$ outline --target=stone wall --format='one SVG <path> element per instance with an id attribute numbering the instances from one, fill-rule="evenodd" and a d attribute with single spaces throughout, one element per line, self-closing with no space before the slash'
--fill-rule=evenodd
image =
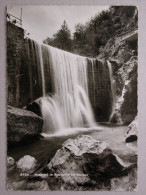
<path id="1" fill-rule="evenodd" d="M 88 80 L 89 96 L 95 115 L 97 121 L 108 121 L 111 110 L 112 100 L 111 87 L 111 83 L 109 73 L 109 69 L 106 62 L 103 62 L 95 59 L 93 65 L 89 59 L 88 61 Z"/>
<path id="2" fill-rule="evenodd" d="M 26 39 L 25 42 L 26 46 L 25 46 L 27 53 L 26 51 L 25 58 L 27 59 L 27 63 L 29 76 L 29 92 L 28 90 L 29 96 L 29 103 L 42 96 L 42 81 L 40 65 L 40 60 L 38 54 L 35 52 L 36 48 L 36 42 L 29 39 Z"/>
<path id="3" fill-rule="evenodd" d="M 24 30 L 21 28 L 9 22 L 7 22 L 7 75 L 8 79 L 7 80 L 7 100 L 8 104 L 12 106 L 21 107 L 25 106 L 34 100 L 42 95 L 41 82 L 40 74 L 39 73 L 40 71 L 36 65 L 37 56 L 33 56 L 32 48 L 34 47 L 29 41 L 29 40 L 24 38 Z"/>
<path id="4" fill-rule="evenodd" d="M 19 105 L 19 101 L 20 95 L 19 97 L 20 91 L 20 81 L 21 73 L 20 75 L 21 64 L 23 63 L 23 59 L 24 51 L 23 53 L 24 39 L 24 30 L 21 28 L 16 26 L 9 22 L 7 24 L 7 62 L 8 66 L 7 68 L 8 78 L 7 82 L 8 90 L 7 88 L 8 94 L 8 103 L 15 106 Z"/>

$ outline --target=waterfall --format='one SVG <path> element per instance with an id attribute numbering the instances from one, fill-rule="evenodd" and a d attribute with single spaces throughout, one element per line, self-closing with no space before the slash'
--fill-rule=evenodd
<path id="1" fill-rule="evenodd" d="M 81 127 L 91 127 L 95 126 L 95 122 L 93 113 L 89 99 L 88 95 L 87 64 L 88 66 L 87 58 L 64 51 L 44 44 L 39 44 L 34 41 L 35 48 L 35 52 L 38 59 L 37 62 L 40 66 L 42 83 L 42 96 L 40 100 L 41 110 L 42 110 L 42 114 L 44 121 L 43 131 L 46 133 L 53 133 L 60 130 L 68 128 Z M 46 80 L 51 78 L 51 82 L 53 90 L 51 92 L 47 90 L 48 88 Z M 47 72 L 51 73 L 47 75 Z"/>
<path id="2" fill-rule="evenodd" d="M 93 105 L 95 105 L 95 76 L 94 73 L 95 75 L 94 70 L 94 65 L 95 67 L 94 61 L 95 60 L 91 59 L 92 72 L 93 86 L 93 95 L 94 93 L 93 98 Z"/>
<path id="3" fill-rule="evenodd" d="M 115 108 L 115 99 L 114 86 L 113 73 L 112 67 L 111 63 L 107 60 L 107 64 L 109 69 L 109 73 L 111 85 L 111 89 L 112 99 L 111 112 L 110 116 L 109 117 L 109 121 L 110 121 Z"/>
<path id="4" fill-rule="evenodd" d="M 44 97 L 45 95 L 45 85 L 44 72 L 43 61 L 42 54 L 42 50 L 41 45 L 38 45 L 38 49 L 39 47 L 38 51 L 40 62 L 41 71 L 42 81 L 42 91 Z"/>
<path id="5" fill-rule="evenodd" d="M 70 53 L 44 44 L 40 44 L 30 39 L 27 42 L 28 66 L 28 72 L 27 79 L 28 77 L 27 89 L 29 96 L 29 101 L 34 101 L 35 98 L 41 97 L 39 102 L 42 114 L 44 121 L 43 131 L 50 134 L 67 129 L 73 128 L 90 127 L 96 126 L 94 115 L 95 113 L 96 120 L 100 122 L 107 121 L 111 118 L 114 108 L 115 97 L 114 96 L 114 84 L 111 64 L 108 60 L 107 63 L 94 58 L 89 58 Z M 95 110 L 93 115 L 92 107 Z M 109 89 L 109 79 L 111 84 Z"/>

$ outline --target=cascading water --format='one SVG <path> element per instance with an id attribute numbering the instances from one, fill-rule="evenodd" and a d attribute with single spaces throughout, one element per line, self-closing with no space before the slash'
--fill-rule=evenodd
<path id="1" fill-rule="evenodd" d="M 95 105 L 95 81 L 94 68 L 95 64 L 94 63 L 94 59 L 89 60 L 91 61 L 92 74 L 93 84 L 93 105 Z"/>
<path id="2" fill-rule="evenodd" d="M 41 69 L 42 87 L 42 92 L 43 96 L 41 99 L 41 105 L 42 115 L 44 119 L 44 124 L 43 131 L 46 133 L 53 133 L 60 130 L 68 128 L 77 127 L 91 127 L 95 126 L 95 122 L 94 117 L 88 96 L 87 68 L 87 58 L 83 57 L 55 48 L 48 46 L 44 44 L 41 45 L 35 42 L 35 51 L 39 59 L 39 65 Z M 51 73 L 51 80 L 53 87 L 53 94 L 47 96 L 48 90 L 47 92 L 46 80 L 50 75 L 45 75 L 44 67 L 47 60 L 47 69 L 49 68 Z"/>
<path id="3" fill-rule="evenodd" d="M 45 91 L 46 93 L 45 89 L 45 85 L 44 72 L 43 61 L 42 54 L 42 50 L 41 45 L 38 45 L 38 51 L 40 62 L 41 71 L 42 79 L 42 91 L 44 97 L 45 95 Z"/>
<path id="4" fill-rule="evenodd" d="M 27 47 L 29 63 L 28 69 L 29 71 L 29 78 L 28 82 L 30 86 L 29 85 L 28 91 L 30 95 L 29 97 L 31 101 L 34 101 L 34 98 L 40 97 L 38 103 L 39 102 L 42 111 L 42 115 L 44 119 L 44 124 L 43 131 L 47 133 L 52 133 L 60 131 L 65 129 L 87 127 L 91 127 L 96 126 L 90 102 L 91 101 L 97 121 L 108 121 L 112 114 L 114 107 L 114 90 L 112 74 L 112 68 L 110 62 L 105 63 L 94 58 L 88 58 L 77 55 L 43 44 L 40 44 L 30 39 L 27 42 Z M 110 81 L 111 85 L 108 85 Z"/>
<path id="5" fill-rule="evenodd" d="M 112 99 L 111 112 L 110 116 L 109 117 L 109 121 L 111 121 L 111 118 L 115 108 L 115 99 L 114 86 L 113 76 L 113 72 L 111 63 L 107 60 L 107 64 L 109 69 L 109 74 L 111 83 L 111 87 Z"/>

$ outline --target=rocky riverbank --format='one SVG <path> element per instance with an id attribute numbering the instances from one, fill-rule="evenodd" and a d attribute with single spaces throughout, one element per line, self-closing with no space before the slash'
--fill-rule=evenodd
<path id="1" fill-rule="evenodd" d="M 67 139 L 57 151 L 53 158 L 52 158 L 48 164 L 42 164 L 36 159 L 30 155 L 26 155 L 20 159 L 16 161 L 12 158 L 8 157 L 8 189 L 13 190 L 98 190 L 124 190 L 131 191 L 136 190 L 137 170 L 137 162 L 135 157 L 136 153 L 131 151 L 128 148 L 126 149 L 126 142 L 120 141 L 123 145 L 121 150 L 128 150 L 125 154 L 122 151 L 117 153 L 116 149 L 111 145 L 109 141 L 105 138 L 106 141 L 102 141 L 98 141 L 98 139 L 94 139 L 96 131 L 92 137 L 88 135 L 80 135 L 73 139 Z M 99 140 L 101 140 L 102 135 L 101 137 L 98 131 L 99 136 Z M 120 146 L 120 142 L 118 141 L 118 142 Z M 119 147 L 119 152 L 121 149 Z M 125 136 L 126 139 L 126 133 Z"/>

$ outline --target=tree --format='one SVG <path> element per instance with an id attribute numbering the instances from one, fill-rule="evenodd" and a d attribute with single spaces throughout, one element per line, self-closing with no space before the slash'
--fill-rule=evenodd
<path id="1" fill-rule="evenodd" d="M 75 31 L 73 37 L 76 42 L 84 43 L 86 38 L 85 30 L 85 26 L 79 23 L 79 25 L 78 23 L 75 27 Z"/>
<path id="2" fill-rule="evenodd" d="M 49 38 L 49 37 L 43 41 L 46 44 L 48 44 L 55 47 L 62 49 L 62 50 L 71 51 L 71 34 L 67 24 L 65 20 L 62 25 L 60 30 L 56 31 L 58 32 L 54 34 L 52 38 Z"/>
<path id="3" fill-rule="evenodd" d="M 105 45 L 108 40 L 113 34 L 113 23 L 112 19 L 111 14 L 108 9 L 107 11 L 103 11 L 99 14 L 92 18 L 91 19 L 88 24 L 86 29 L 87 33 L 87 37 L 90 42 L 88 41 L 90 45 L 90 47 L 92 51 L 92 56 L 96 57 L 99 53 L 99 49 L 100 47 Z"/>
<path id="4" fill-rule="evenodd" d="M 79 23 L 75 26 L 75 31 L 73 35 L 73 37 L 72 48 L 75 53 L 82 55 L 86 55 L 86 51 L 84 50 L 86 50 L 87 40 L 86 34 L 86 30 L 85 26 Z"/>
<path id="5" fill-rule="evenodd" d="M 53 46 L 55 47 L 54 40 L 53 38 L 47 37 L 44 41 L 43 39 L 43 43 L 48 45 Z"/>
<path id="6" fill-rule="evenodd" d="M 73 39 L 71 39 L 71 34 L 66 22 L 64 20 L 63 24 L 60 29 L 54 34 L 52 38 L 48 38 L 43 42 L 45 43 L 59 48 L 67 51 L 71 51 L 77 54 L 86 56 L 91 57 L 95 57 L 100 54 L 101 50 L 106 44 L 108 40 L 122 33 L 136 28 L 138 23 L 137 20 L 138 20 L 137 15 L 137 8 L 134 6 L 112 6 L 107 10 L 103 11 L 100 13 L 91 18 L 89 22 L 84 25 L 83 25 L 79 23 L 75 26 L 75 31 L 73 35 Z"/>

